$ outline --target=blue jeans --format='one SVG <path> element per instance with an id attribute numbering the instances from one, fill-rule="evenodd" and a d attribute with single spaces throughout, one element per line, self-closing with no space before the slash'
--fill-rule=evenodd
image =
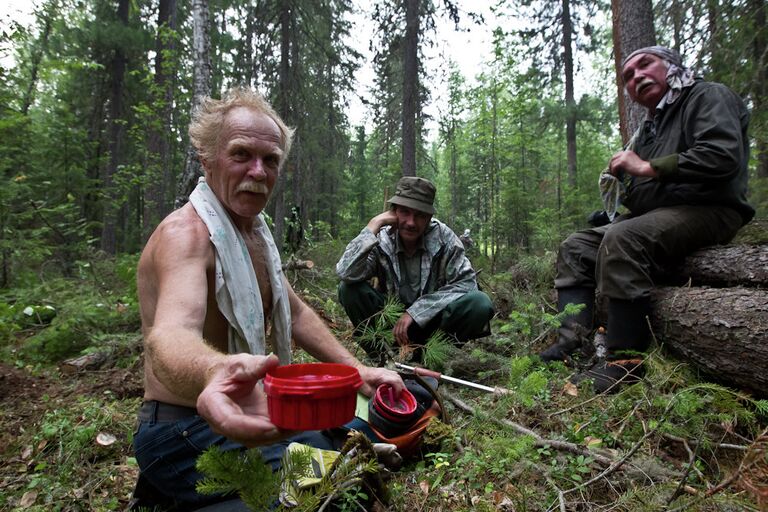
<path id="1" fill-rule="evenodd" d="M 194 468 L 197 458 L 209 447 L 218 446 L 224 451 L 248 449 L 246 447 L 213 432 L 202 417 L 194 415 L 177 421 L 140 421 L 133 442 L 135 454 L 140 470 L 139 482 L 136 494 L 138 498 L 140 485 L 151 486 L 152 495 L 158 498 L 155 503 L 140 498 L 136 505 L 150 508 L 156 505 L 165 508 L 187 511 L 235 498 L 234 496 L 218 496 L 202 495 L 196 492 L 195 485 L 204 476 Z M 274 471 L 278 470 L 288 444 L 295 442 L 323 449 L 338 450 L 344 439 L 345 432 L 353 428 L 364 432 L 371 437 L 372 433 L 365 423 L 357 418 L 343 427 L 329 431 L 308 431 L 278 443 L 260 448 L 264 461 L 270 465 Z"/>

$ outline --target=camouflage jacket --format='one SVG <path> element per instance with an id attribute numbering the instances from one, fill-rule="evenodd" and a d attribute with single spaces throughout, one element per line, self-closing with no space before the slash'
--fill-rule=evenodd
<path id="1" fill-rule="evenodd" d="M 478 289 L 474 270 L 465 254 L 463 246 L 459 239 L 449 227 L 436 219 L 432 219 L 424 234 L 424 249 L 421 259 L 421 271 L 420 296 L 406 310 L 418 325 L 424 326 L 452 302 L 469 292 Z M 377 290 L 382 293 L 397 296 L 400 288 L 401 271 L 396 251 L 396 242 L 397 230 L 390 226 L 386 226 L 375 236 L 367 227 L 347 245 L 344 253 L 336 266 L 336 272 L 342 281 L 352 283 L 366 281 L 374 277 L 378 277 Z"/>

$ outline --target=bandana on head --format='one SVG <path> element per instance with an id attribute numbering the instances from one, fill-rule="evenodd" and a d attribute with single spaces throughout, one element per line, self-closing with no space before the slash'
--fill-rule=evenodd
<path id="1" fill-rule="evenodd" d="M 648 47 L 641 48 L 634 51 L 622 61 L 622 69 L 626 64 L 627 62 L 636 56 L 642 54 L 651 54 L 661 58 L 666 61 L 679 67 L 684 68 L 680 54 L 676 50 L 661 46 L 650 46 Z"/>
<path id="2" fill-rule="evenodd" d="M 683 65 L 682 59 L 679 53 L 673 49 L 661 46 L 650 46 L 635 50 L 626 57 L 622 63 L 622 68 L 633 58 L 641 54 L 650 54 L 659 57 L 669 64 L 666 78 L 669 89 L 657 108 L 661 108 L 666 105 L 674 103 L 680 95 L 683 89 L 694 84 L 694 75 L 693 71 Z"/>

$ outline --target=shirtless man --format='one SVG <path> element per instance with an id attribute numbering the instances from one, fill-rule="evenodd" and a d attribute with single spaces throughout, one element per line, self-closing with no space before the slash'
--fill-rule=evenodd
<path id="1" fill-rule="evenodd" d="M 378 384 L 389 383 L 400 391 L 404 386 L 396 372 L 361 365 L 333 336 L 319 317 L 296 295 L 280 270 L 279 255 L 260 213 L 264 209 L 289 150 L 292 133 L 260 95 L 249 90 L 234 89 L 222 100 L 206 99 L 192 120 L 189 133 L 206 173 L 187 204 L 161 222 L 144 248 L 138 267 L 138 288 L 145 348 L 145 395 L 133 444 L 141 472 L 136 494 L 140 507 L 157 505 L 188 511 L 223 498 L 198 495 L 194 485 L 201 477 L 194 467 L 197 456 L 212 444 L 230 450 L 261 445 L 264 458 L 276 468 L 289 438 L 328 449 L 328 439 L 318 432 L 299 433 L 282 431 L 270 422 L 264 393 L 259 383 L 269 369 L 290 358 L 291 340 L 319 360 L 342 363 L 357 367 L 364 382 L 362 391 L 369 394 Z M 272 349 L 281 357 L 266 354 L 267 331 L 271 332 Z M 157 501 L 143 500 L 141 496 L 150 494 Z"/>

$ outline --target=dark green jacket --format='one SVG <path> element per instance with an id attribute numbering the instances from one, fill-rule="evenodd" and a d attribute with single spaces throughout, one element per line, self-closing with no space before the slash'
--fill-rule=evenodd
<path id="1" fill-rule="evenodd" d="M 646 121 L 633 149 L 643 160 L 647 160 L 658 174 L 658 178 L 632 178 L 624 204 L 633 214 L 638 215 L 663 206 L 690 205 L 708 205 L 729 206 L 741 214 L 744 225 L 751 220 L 755 212 L 746 200 L 748 174 L 749 144 L 747 133 L 749 114 L 741 98 L 724 85 L 698 80 L 690 87 L 686 88 L 675 102 L 657 111 L 653 119 Z"/>

